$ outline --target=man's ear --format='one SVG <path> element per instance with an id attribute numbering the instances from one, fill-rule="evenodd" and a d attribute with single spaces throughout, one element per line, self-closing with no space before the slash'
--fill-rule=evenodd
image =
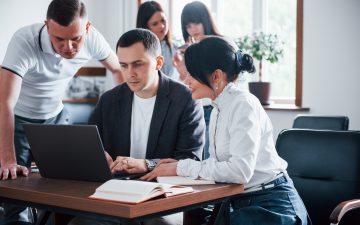
<path id="1" fill-rule="evenodd" d="M 86 28 L 86 32 L 87 34 L 90 28 L 91 24 L 91 22 L 89 21 L 87 21 Z"/>
<path id="2" fill-rule="evenodd" d="M 161 55 L 160 55 L 156 57 L 156 70 L 160 70 L 162 67 L 164 63 L 164 57 Z"/>

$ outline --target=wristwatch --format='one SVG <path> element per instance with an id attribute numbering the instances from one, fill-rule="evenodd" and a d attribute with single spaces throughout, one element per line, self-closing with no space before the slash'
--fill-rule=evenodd
<path id="1" fill-rule="evenodd" d="M 153 160 L 149 159 L 145 159 L 146 164 L 148 171 L 151 171 L 156 167 L 157 163 Z"/>

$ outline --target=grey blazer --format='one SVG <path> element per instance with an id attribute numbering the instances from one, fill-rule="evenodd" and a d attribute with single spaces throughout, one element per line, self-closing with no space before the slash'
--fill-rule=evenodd
<path id="1" fill-rule="evenodd" d="M 146 152 L 146 159 L 157 159 L 168 158 L 183 159 L 188 158 L 199 159 L 201 155 L 202 149 L 204 143 L 205 125 L 202 106 L 199 102 L 192 99 L 190 90 L 182 84 L 171 79 L 159 72 L 160 81 L 151 122 Z M 128 85 L 124 83 L 108 91 L 102 95 L 88 123 L 97 125 L 104 145 L 104 149 L 114 158 L 117 156 L 130 156 L 130 136 L 132 107 L 133 97 L 134 93 L 129 89 Z"/>

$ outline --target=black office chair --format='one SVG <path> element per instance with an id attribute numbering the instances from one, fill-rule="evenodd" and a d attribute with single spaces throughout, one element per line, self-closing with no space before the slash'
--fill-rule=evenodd
<path id="1" fill-rule="evenodd" d="M 0 224 L 5 225 L 46 225 L 48 222 L 52 213 L 53 212 L 47 211 L 43 211 L 40 213 L 36 213 L 36 218 L 32 218 L 35 220 L 32 222 L 15 221 L 5 222 L 1 221 L 2 218 L 3 220 L 3 215 L 0 216 Z"/>
<path id="2" fill-rule="evenodd" d="M 341 224 L 360 224 L 360 210 L 350 210 L 360 207 L 360 132 L 352 131 L 312 130 L 308 129 L 290 129 L 282 131 L 279 135 L 276 143 L 276 147 L 279 155 L 288 162 L 288 173 L 293 180 L 295 186 L 303 200 L 312 221 L 314 225 L 323 225 L 331 223 L 336 224 L 341 220 Z M 357 199 L 350 202 L 343 202 L 352 199 Z M 346 213 L 345 217 L 342 216 Z"/>
<path id="3" fill-rule="evenodd" d="M 332 130 L 348 130 L 349 122 L 349 118 L 346 116 L 329 116 L 311 115 L 299 114 L 294 120 L 293 124 L 293 128 L 317 129 Z"/>
<path id="4" fill-rule="evenodd" d="M 0 220 L 3 218 L 4 212 L 3 204 L 4 203 L 0 202 Z"/>

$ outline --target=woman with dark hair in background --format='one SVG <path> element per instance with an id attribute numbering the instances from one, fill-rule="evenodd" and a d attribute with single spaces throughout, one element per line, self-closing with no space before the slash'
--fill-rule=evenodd
<path id="1" fill-rule="evenodd" d="M 208 35 L 212 35 L 221 36 L 218 31 L 218 30 L 208 9 L 203 3 L 198 1 L 193 1 L 195 2 L 188 3 L 184 8 L 181 15 L 181 22 L 182 32 L 184 40 L 188 43 L 192 43 L 200 41 L 204 36 Z"/>
<path id="2" fill-rule="evenodd" d="M 176 51 L 174 45 L 171 40 L 171 36 L 170 34 L 168 22 L 166 16 L 162 7 L 158 2 L 152 1 L 148 1 L 141 4 L 138 10 L 136 25 L 137 28 L 142 28 L 147 29 L 151 31 L 156 34 L 160 41 L 162 54 L 164 58 L 164 64 L 161 70 L 163 73 L 176 80 L 180 79 L 178 74 L 174 68 L 173 63 L 173 57 Z"/>
<path id="3" fill-rule="evenodd" d="M 185 5 L 182 11 L 181 16 L 181 24 L 182 32 L 185 43 L 185 45 L 181 46 L 179 50 L 181 54 L 180 55 L 176 54 L 174 58 L 174 64 L 178 71 L 180 75 L 180 79 L 183 80 L 187 77 L 187 71 L 184 63 L 182 55 L 187 47 L 191 44 L 199 41 L 208 35 L 221 36 L 214 22 L 210 12 L 206 6 L 206 5 L 199 1 L 195 1 Z"/>
<path id="4" fill-rule="evenodd" d="M 240 90 L 234 82 L 242 72 L 255 72 L 252 57 L 237 50 L 236 45 L 220 37 L 208 37 L 195 44 L 191 45 L 185 52 L 185 59 L 186 67 L 190 74 L 186 80 L 191 90 L 193 99 L 206 98 L 212 98 L 214 109 L 210 123 L 210 158 L 203 161 L 196 161 L 189 159 L 177 161 L 173 159 L 167 159 L 160 161 L 157 167 L 142 179 L 151 180 L 158 176 L 168 176 L 177 175 L 229 183 L 238 183 L 244 185 L 245 193 L 231 200 L 230 225 L 238 224 L 289 225 L 308 225 L 307 212 L 303 203 L 286 171 L 287 163 L 277 155 L 273 139 L 273 130 L 271 122 L 258 99 L 248 92 Z"/>

